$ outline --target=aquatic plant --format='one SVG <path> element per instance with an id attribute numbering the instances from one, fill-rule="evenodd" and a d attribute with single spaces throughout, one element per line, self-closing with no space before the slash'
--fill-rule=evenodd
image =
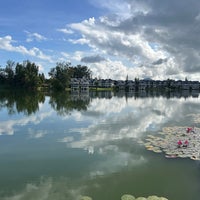
<path id="1" fill-rule="evenodd" d="M 81 199 L 79 200 L 92 200 L 92 198 L 88 196 L 81 196 Z"/>
<path id="2" fill-rule="evenodd" d="M 150 196 L 146 199 L 149 200 L 167 200 L 167 199 L 163 197 L 159 197 L 154 195 L 152 196 Z"/>
<path id="3" fill-rule="evenodd" d="M 139 197 L 135 200 L 147 200 L 147 198 L 143 197 Z"/>
<path id="4" fill-rule="evenodd" d="M 176 157 L 183 158 L 190 158 L 194 160 L 200 160 L 200 128 L 191 129 L 192 131 L 187 132 L 188 128 L 186 127 L 180 127 L 177 126 L 173 127 L 167 127 L 163 128 L 162 132 L 158 133 L 159 134 L 155 136 L 153 135 L 148 135 L 145 141 L 140 141 L 139 143 L 145 145 L 146 149 L 152 151 L 156 153 L 160 153 L 163 152 L 167 158 L 178 158 Z M 187 141 L 188 143 L 189 144 L 184 147 L 184 145 L 182 145 L 178 146 L 177 143 L 180 139 L 183 143 Z"/>
<path id="5" fill-rule="evenodd" d="M 129 194 L 124 194 L 121 198 L 121 200 L 135 200 L 135 197 Z"/>
<path id="6" fill-rule="evenodd" d="M 121 198 L 121 200 L 169 200 L 163 197 L 159 197 L 155 195 L 147 197 L 148 198 L 143 197 L 139 197 L 135 198 L 135 197 L 129 194 L 124 194 Z"/>
<path id="7" fill-rule="evenodd" d="M 135 198 L 133 195 L 129 194 L 124 194 L 123 196 L 122 194 L 121 200 L 168 200 L 168 199 L 163 197 L 159 197 L 155 195 L 147 197 L 148 198 L 142 197 Z M 81 199 L 79 200 L 92 200 L 92 198 L 88 196 L 81 196 Z"/>

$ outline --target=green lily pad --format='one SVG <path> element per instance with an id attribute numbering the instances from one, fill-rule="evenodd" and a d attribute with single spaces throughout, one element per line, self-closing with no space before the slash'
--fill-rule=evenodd
<path id="1" fill-rule="evenodd" d="M 137 198 L 135 199 L 137 200 L 148 200 L 144 197 L 139 197 Z"/>
<path id="2" fill-rule="evenodd" d="M 80 200 L 92 200 L 92 198 L 88 196 L 82 196 Z"/>
<path id="3" fill-rule="evenodd" d="M 129 194 L 124 194 L 121 198 L 121 200 L 135 200 L 135 197 Z"/>
<path id="4" fill-rule="evenodd" d="M 160 197 L 153 195 L 154 196 L 150 196 L 146 199 L 149 200 L 169 200 L 163 197 Z"/>
<path id="5" fill-rule="evenodd" d="M 154 196 L 150 196 L 146 199 L 149 200 L 159 200 L 161 199 L 157 196 L 153 195 Z"/>

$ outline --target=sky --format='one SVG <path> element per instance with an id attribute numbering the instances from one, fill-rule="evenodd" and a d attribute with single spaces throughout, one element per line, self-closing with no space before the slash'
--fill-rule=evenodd
<path id="1" fill-rule="evenodd" d="M 25 59 L 38 64 L 41 73 L 48 77 L 48 72 L 59 62 L 70 62 L 72 66 L 81 65 L 87 66 L 92 72 L 92 77 L 103 78 L 103 79 L 110 78 L 116 80 L 125 80 L 128 74 L 128 79 L 133 80 L 136 78 L 145 79 L 164 80 L 168 78 L 178 80 L 199 80 L 200 70 L 200 1 L 194 0 L 168 0 L 166 1 L 156 0 L 49 0 L 2 0 L 0 8 L 0 66 L 5 67 L 8 60 L 22 63 Z"/>

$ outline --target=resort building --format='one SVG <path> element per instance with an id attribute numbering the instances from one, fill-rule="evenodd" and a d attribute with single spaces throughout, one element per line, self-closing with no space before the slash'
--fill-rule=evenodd
<path id="1" fill-rule="evenodd" d="M 143 90 L 156 89 L 160 89 L 181 90 L 200 90 L 200 85 L 199 81 L 184 81 L 178 80 L 178 81 L 167 79 L 169 80 L 157 80 L 145 79 L 136 81 L 130 80 L 122 80 L 102 79 L 89 79 L 91 80 L 84 78 L 72 78 L 71 81 L 70 86 L 72 91 L 88 91 L 90 87 L 91 88 L 113 88 L 113 87 L 119 90 L 133 91 L 137 90 L 141 91 Z"/>
<path id="2" fill-rule="evenodd" d="M 89 91 L 89 80 L 85 78 L 71 78 L 70 87 L 71 85 L 71 90 L 74 91 L 80 91 L 84 92 L 85 91 Z"/>

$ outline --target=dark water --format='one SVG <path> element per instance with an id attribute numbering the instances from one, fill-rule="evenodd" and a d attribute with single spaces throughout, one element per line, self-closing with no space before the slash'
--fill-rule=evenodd
<path id="1" fill-rule="evenodd" d="M 80 200 L 82 196 L 89 196 L 94 200 L 119 200 L 123 194 L 131 194 L 137 197 L 153 195 L 162 196 L 172 200 L 200 200 L 200 162 L 187 159 L 168 159 L 162 154 L 158 154 L 148 151 L 142 146 L 138 144 L 139 140 L 144 138 L 149 134 L 157 134 L 163 127 L 174 126 L 193 126 L 200 127 L 200 100 L 197 94 L 193 95 L 173 94 L 164 95 L 130 94 L 126 95 L 122 94 L 103 93 L 79 95 L 57 94 L 46 95 L 41 93 L 0 92 L 0 200 Z"/>

